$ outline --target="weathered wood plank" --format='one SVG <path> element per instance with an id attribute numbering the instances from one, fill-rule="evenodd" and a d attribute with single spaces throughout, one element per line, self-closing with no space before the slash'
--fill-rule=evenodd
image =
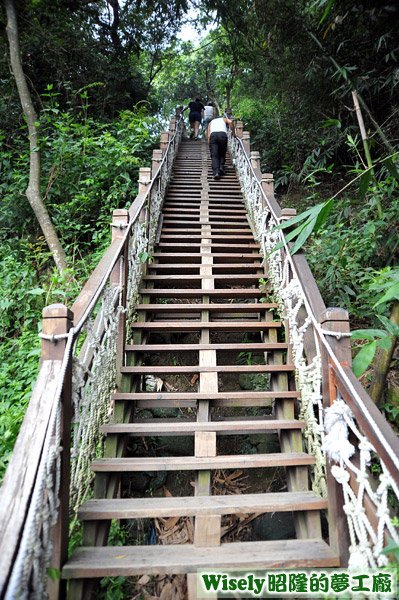
<path id="1" fill-rule="evenodd" d="M 168 365 L 164 366 L 160 365 L 154 366 L 122 367 L 121 372 L 125 374 L 139 374 L 174 373 L 214 373 L 218 372 L 223 373 L 268 373 L 293 372 L 295 369 L 294 365 L 226 365 L 204 366 L 193 365 L 193 366 L 184 365 L 172 366 Z M 208 393 L 206 390 L 200 392 L 203 393 Z"/>
<path id="2" fill-rule="evenodd" d="M 288 350 L 288 343 L 269 343 L 265 342 L 257 343 L 249 342 L 247 343 L 243 343 L 231 344 L 227 343 L 201 344 L 202 343 L 194 344 L 144 344 L 126 345 L 125 350 L 127 352 L 143 352 L 147 353 L 156 352 L 175 352 L 190 351 L 213 350 L 221 350 L 235 352 L 258 350 L 267 352 L 268 351 L 280 349 L 281 350 Z"/>
<path id="3" fill-rule="evenodd" d="M 196 401 L 201 400 L 250 400 L 298 398 L 300 397 L 299 391 L 266 391 L 256 392 L 250 391 L 228 392 L 207 393 L 193 392 L 137 392 L 133 393 L 123 392 L 118 392 L 112 395 L 112 400 L 126 400 L 130 401 L 139 400 L 182 400 L 184 399 Z"/>
<path id="4" fill-rule="evenodd" d="M 232 569 L 237 568 L 262 568 L 329 567 L 337 566 L 337 557 L 323 540 L 311 539 L 313 540 L 289 540 L 258 542 L 240 542 L 222 545 L 213 551 L 209 548 L 201 548 L 190 545 L 154 546 L 123 546 L 103 548 L 81 548 L 75 551 L 71 559 L 65 566 L 62 572 L 63 578 L 98 578 L 108 576 L 132 576 L 144 573 L 153 574 L 174 574 L 195 572 L 199 569 L 214 568 Z"/>
<path id="5" fill-rule="evenodd" d="M 155 312 L 172 312 L 176 311 L 181 312 L 198 312 L 205 310 L 212 312 L 262 312 L 273 308 L 277 308 L 277 305 L 273 303 L 260 303 L 222 303 L 212 304 L 208 303 L 188 304 L 138 304 L 136 308 L 140 310 Z"/>
<path id="6" fill-rule="evenodd" d="M 264 421 L 258 420 L 237 421 L 231 422 L 219 421 L 199 422 L 195 421 L 187 422 L 183 422 L 179 419 L 172 422 L 141 423 L 137 422 L 126 424 L 111 423 L 101 427 L 102 433 L 112 434 L 123 433 L 134 436 L 187 435 L 193 435 L 198 431 L 214 431 L 220 434 L 230 434 L 239 435 L 242 433 L 262 433 L 265 431 L 273 431 L 283 429 L 303 429 L 305 425 L 305 421 L 293 420 L 278 420 L 272 419 Z"/>
<path id="7" fill-rule="evenodd" d="M 191 456 L 177 457 L 114 458 L 106 459 L 98 459 L 92 462 L 92 469 L 97 472 L 122 472 L 145 471 L 166 471 L 189 470 L 233 469 L 242 468 L 277 467 L 289 466 L 310 465 L 315 463 L 314 457 L 304 453 L 271 453 L 269 454 L 233 455 L 221 455 L 214 457 L 195 457 Z"/>
<path id="8" fill-rule="evenodd" d="M 102 284 L 106 273 L 110 267 L 112 263 L 116 261 L 118 257 L 122 254 L 123 246 L 120 239 L 115 239 L 106 250 L 102 258 L 90 277 L 80 292 L 71 309 L 74 315 L 74 324 L 78 323 L 83 315 L 86 309 Z"/>
<path id="9" fill-rule="evenodd" d="M 170 321 L 166 322 L 162 321 L 156 322 L 136 322 L 131 325 L 131 329 L 154 330 L 181 331 L 198 330 L 203 329 L 231 331 L 261 331 L 272 327 L 276 328 L 282 326 L 280 322 L 276 322 L 270 323 L 254 321 L 237 321 L 205 322 L 197 321 L 184 320 L 180 321 Z"/>
<path id="10" fill-rule="evenodd" d="M 153 289 L 141 288 L 138 292 L 142 295 L 146 295 L 160 297 L 182 297 L 201 297 L 205 294 L 200 288 L 196 289 L 188 288 L 163 288 Z M 254 297 L 261 298 L 262 294 L 259 289 L 228 288 L 228 289 L 223 288 L 212 290 L 207 291 L 207 295 L 214 298 L 230 297 L 231 298 L 239 298 Z"/>
<path id="11" fill-rule="evenodd" d="M 6 582 L 18 548 L 37 472 L 41 457 L 52 408 L 55 400 L 57 387 L 61 373 L 62 361 L 45 360 L 42 364 L 14 449 L 0 492 L 0 554 L 1 558 L 0 581 L 0 590 L 4 589 Z"/>
<path id="12" fill-rule="evenodd" d="M 120 519 L 132 519 L 197 515 L 206 516 L 212 515 L 243 514 L 274 512 L 286 512 L 308 510 L 321 510 L 327 508 L 327 500 L 321 498 L 311 491 L 306 492 L 284 492 L 211 496 L 166 497 L 158 498 L 100 499 L 88 500 L 79 510 L 78 515 L 81 520 Z"/>

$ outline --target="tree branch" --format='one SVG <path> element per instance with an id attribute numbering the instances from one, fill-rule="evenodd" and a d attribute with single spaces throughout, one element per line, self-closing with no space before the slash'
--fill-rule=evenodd
<path id="1" fill-rule="evenodd" d="M 6 28 L 9 45 L 11 67 L 15 80 L 24 115 L 27 121 L 30 150 L 30 162 L 29 181 L 26 196 L 34 212 L 53 257 L 58 270 L 62 273 L 67 270 L 67 259 L 42 198 L 40 188 L 41 169 L 38 132 L 36 123 L 38 118 L 31 98 L 26 79 L 21 63 L 16 12 L 14 0 L 4 0 L 7 18 L 7 24 Z"/>

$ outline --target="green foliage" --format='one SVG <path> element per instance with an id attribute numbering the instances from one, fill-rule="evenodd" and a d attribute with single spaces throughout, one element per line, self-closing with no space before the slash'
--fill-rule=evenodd
<path id="1" fill-rule="evenodd" d="M 307 250 L 307 257 L 312 267 L 324 298 L 327 304 L 342 306 L 348 309 L 353 316 L 360 320 L 373 318 L 375 312 L 376 292 L 379 298 L 397 283 L 395 271 L 385 265 L 395 262 L 398 251 L 398 238 L 395 224 L 399 221 L 398 182 L 387 176 L 374 183 L 363 202 L 351 196 L 336 200 L 328 221 L 323 225 Z M 383 208 L 383 218 L 376 218 L 375 203 L 375 195 L 379 195 Z"/>
<path id="2" fill-rule="evenodd" d="M 300 222 L 300 224 L 284 235 L 287 242 L 294 241 L 292 248 L 290 250 L 292 254 L 295 254 L 304 244 L 311 234 L 317 232 L 325 222 L 333 207 L 333 200 L 329 200 L 325 202 L 317 205 L 290 219 L 276 227 L 276 229 L 285 229 L 290 228 Z M 278 250 L 284 245 L 281 242 L 275 246 L 274 251 Z"/>
<path id="3" fill-rule="evenodd" d="M 357 377 L 362 375 L 371 363 L 374 357 L 377 347 L 383 348 L 388 351 L 391 347 L 395 339 L 399 337 L 399 326 L 382 314 L 375 315 L 384 326 L 385 330 L 375 329 L 357 330 L 352 332 L 352 339 L 356 339 L 368 340 L 357 353 L 353 362 L 353 370 Z M 389 271 L 385 270 L 383 277 L 379 276 L 375 278 L 379 280 L 377 284 L 375 283 L 369 285 L 370 290 L 385 288 L 385 292 L 374 305 L 374 308 L 390 303 L 394 299 L 398 299 L 399 269 L 390 269 Z M 381 285 L 385 278 L 385 286 Z"/>
<path id="4" fill-rule="evenodd" d="M 159 132 L 156 120 L 148 115 L 147 109 L 140 105 L 133 111 L 123 111 L 112 123 L 98 121 L 90 117 L 86 89 L 76 95 L 82 103 L 80 111 L 62 111 L 58 104 L 58 94 L 49 84 L 45 97 L 45 106 L 40 118 L 40 141 L 42 157 L 43 179 L 42 191 L 48 209 L 67 252 L 70 269 L 63 277 L 54 269 L 52 260 L 45 242 L 39 231 L 24 193 L 27 184 L 28 160 L 24 126 L 15 136 L 12 143 L 0 150 L 0 163 L 5 170 L 5 176 L 0 183 L 2 202 L 0 213 L 0 472 L 1 479 L 17 436 L 37 373 L 40 344 L 38 333 L 42 309 L 48 304 L 60 302 L 70 305 L 102 255 L 110 240 L 110 226 L 113 209 L 129 207 L 137 192 L 138 168 L 148 161 Z"/>
<path id="5" fill-rule="evenodd" d="M 2 392 L 0 399 L 0 482 L 4 474 L 5 470 L 11 455 L 16 437 L 19 431 L 31 393 L 32 387 L 37 375 L 40 352 L 40 340 L 36 332 L 28 329 L 17 338 L 11 338 L 0 344 L 0 388 Z"/>

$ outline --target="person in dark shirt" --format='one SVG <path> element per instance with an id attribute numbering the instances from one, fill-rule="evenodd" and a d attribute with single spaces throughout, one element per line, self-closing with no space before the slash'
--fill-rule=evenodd
<path id="1" fill-rule="evenodd" d="M 201 98 L 196 97 L 195 99 L 188 104 L 189 114 L 189 120 L 191 131 L 190 138 L 195 138 L 193 139 L 198 140 L 198 135 L 199 127 L 203 117 L 204 110 L 204 106 L 200 99 Z"/>

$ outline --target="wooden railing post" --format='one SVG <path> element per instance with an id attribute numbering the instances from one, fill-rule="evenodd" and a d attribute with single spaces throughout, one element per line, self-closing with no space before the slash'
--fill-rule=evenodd
<path id="1" fill-rule="evenodd" d="M 151 178 L 154 179 L 159 169 L 161 161 L 162 161 L 162 150 L 160 149 L 154 149 L 153 152 L 152 157 Z"/>
<path id="2" fill-rule="evenodd" d="M 169 132 L 172 137 L 176 129 L 176 125 L 177 119 L 176 117 L 172 117 L 170 120 L 169 127 Z"/>
<path id="3" fill-rule="evenodd" d="M 262 173 L 261 176 L 261 183 L 262 189 L 268 200 L 269 205 L 273 210 L 278 219 L 281 215 L 281 208 L 275 198 L 274 193 L 274 182 L 273 175 L 269 173 Z M 265 206 L 267 205 L 267 202 L 262 198 L 262 205 Z"/>
<path id="4" fill-rule="evenodd" d="M 340 557 L 340 566 L 346 566 L 348 562 L 350 541 L 346 516 L 343 509 L 344 501 L 342 486 L 332 476 L 327 459 L 328 516 L 329 526 L 329 539 L 330 545 Z M 327 308 L 320 316 L 320 323 L 324 331 L 332 331 L 341 334 L 346 334 L 350 332 L 349 317 L 348 312 L 341 308 Z M 336 393 L 329 356 L 321 343 L 322 359 L 322 386 L 323 404 L 325 408 L 331 405 L 336 398 Z M 343 366 L 351 366 L 352 361 L 349 337 L 338 338 L 327 335 L 327 339 L 336 357 Z"/>
<path id="5" fill-rule="evenodd" d="M 138 191 L 139 195 L 145 194 L 150 183 L 151 179 L 151 168 L 145 167 L 141 167 L 139 170 Z M 144 205 L 140 213 L 139 219 L 140 223 L 144 223 L 144 222 L 148 221 L 148 204 Z"/>
<path id="6" fill-rule="evenodd" d="M 243 135 L 243 122 L 241 121 L 237 121 L 235 125 L 235 133 L 237 138 L 242 139 Z"/>
<path id="7" fill-rule="evenodd" d="M 121 302 L 123 307 L 126 307 L 126 302 L 127 284 L 129 263 L 128 260 L 128 253 L 129 245 L 127 240 L 123 251 L 119 259 L 116 263 L 111 273 L 110 280 L 111 286 L 121 285 Z M 125 312 L 121 312 L 119 319 L 117 338 L 116 373 L 116 383 L 118 388 L 121 376 L 120 368 L 124 365 L 124 351 L 126 324 L 126 317 Z M 127 226 L 129 222 L 129 213 L 127 209 L 116 209 L 113 211 L 112 226 L 112 242 L 123 238 Z"/>
<path id="8" fill-rule="evenodd" d="M 250 159 L 252 168 L 258 181 L 261 181 L 262 173 L 261 175 L 260 164 L 260 153 L 257 151 L 251 151 L 250 154 Z"/>
<path id="9" fill-rule="evenodd" d="M 60 429 L 61 441 L 61 464 L 59 502 L 59 509 L 57 521 L 52 531 L 53 549 L 51 567 L 60 571 L 67 560 L 68 556 L 69 522 L 70 459 L 71 426 L 73 415 L 72 392 L 72 365 L 70 361 L 66 370 L 62 389 Z M 66 334 L 72 326 L 73 320 L 73 313 L 65 306 L 61 304 L 53 304 L 43 309 L 42 333 L 46 336 L 51 336 L 59 334 Z M 50 360 L 63 360 L 67 339 L 62 339 L 55 341 L 42 338 L 42 344 L 41 361 Z M 48 582 L 48 591 L 50 600 L 58 600 L 65 597 L 66 589 L 66 582 L 57 578 Z"/>
<path id="10" fill-rule="evenodd" d="M 250 132 L 246 131 L 243 131 L 242 136 L 242 141 L 245 153 L 248 155 L 246 156 L 250 156 Z"/>
<path id="11" fill-rule="evenodd" d="M 50 336 L 67 333 L 70 329 L 73 318 L 73 314 L 67 307 L 62 304 L 53 304 L 44 308 L 42 315 L 43 319 L 42 324 L 42 332 L 44 336 Z M 41 363 L 45 360 L 62 360 L 64 356 L 64 352 L 66 341 L 64 340 L 52 341 L 43 337 L 41 344 Z"/>
<path id="12" fill-rule="evenodd" d="M 169 141 L 169 132 L 167 131 L 163 131 L 165 132 L 161 132 L 161 137 L 160 148 L 162 152 L 163 156 L 164 155 L 167 149 Z"/>
<path id="13" fill-rule="evenodd" d="M 138 188 L 138 192 L 139 194 L 146 193 L 147 189 L 148 186 L 151 180 L 151 168 L 147 167 L 140 167 L 139 172 Z"/>
<path id="14" fill-rule="evenodd" d="M 327 340 L 339 362 L 346 367 L 351 367 L 352 364 L 350 336 L 346 335 L 350 333 L 349 315 L 345 309 L 334 307 L 336 308 L 327 308 L 320 316 L 320 323 L 323 329 L 322 330 L 335 332 L 338 334 L 344 334 L 342 338 L 327 335 Z M 329 396 L 328 405 L 331 404 Z"/>
<path id="15" fill-rule="evenodd" d="M 274 198 L 274 179 L 273 174 L 269 173 L 264 173 L 263 172 L 261 181 L 263 190 L 268 198 Z"/>
<path id="16" fill-rule="evenodd" d="M 281 219 L 284 221 L 286 221 L 297 215 L 297 210 L 294 208 L 282 208 L 281 211 Z"/>

